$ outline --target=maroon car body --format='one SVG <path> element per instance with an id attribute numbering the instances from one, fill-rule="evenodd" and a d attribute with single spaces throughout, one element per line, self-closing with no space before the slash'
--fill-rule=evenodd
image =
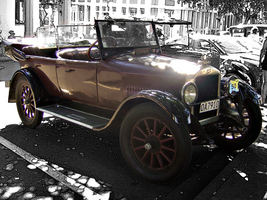
<path id="1" fill-rule="evenodd" d="M 150 181 L 164 182 L 175 178 L 188 168 L 191 160 L 192 150 L 192 145 L 209 144 L 214 141 L 219 146 L 231 149 L 239 149 L 250 145 L 259 135 L 261 128 L 260 96 L 248 85 L 231 77 L 222 79 L 219 70 L 209 65 L 207 61 L 194 62 L 183 59 L 178 59 L 162 55 L 155 29 L 155 23 L 152 21 L 108 20 L 96 20 L 95 26 L 73 26 L 43 27 L 38 30 L 38 45 L 29 45 L 18 43 L 6 43 L 6 54 L 19 62 L 21 67 L 14 75 L 10 84 L 9 102 L 16 102 L 19 115 L 24 125 L 34 129 L 41 123 L 44 112 L 92 129 L 97 131 L 101 131 L 113 124 L 120 125 L 120 142 L 122 153 L 126 161 L 135 172 Z"/>

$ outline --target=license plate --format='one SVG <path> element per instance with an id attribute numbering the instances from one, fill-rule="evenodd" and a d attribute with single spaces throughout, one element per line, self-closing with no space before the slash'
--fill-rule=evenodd
<path id="1" fill-rule="evenodd" d="M 214 100 L 201 103 L 200 108 L 199 114 L 200 113 L 202 113 L 218 109 L 219 108 L 219 104 L 220 100 L 218 99 L 216 100 Z"/>

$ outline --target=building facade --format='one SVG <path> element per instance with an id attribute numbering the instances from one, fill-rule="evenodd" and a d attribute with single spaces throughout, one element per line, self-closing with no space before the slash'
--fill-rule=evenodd
<path id="1" fill-rule="evenodd" d="M 49 2 L 60 2 L 59 6 L 53 10 L 49 6 L 48 9 L 43 9 L 38 0 L 1 0 L 0 15 L 0 27 L 3 31 L 2 35 L 4 38 L 9 36 L 9 30 L 13 30 L 17 36 L 25 37 L 31 37 L 40 25 L 59 24 L 93 24 L 95 19 L 104 19 L 108 15 L 111 17 L 129 18 L 131 16 L 150 19 L 155 18 L 164 18 L 169 17 L 184 20 L 191 21 L 193 30 L 198 33 L 215 34 L 219 31 L 225 29 L 234 24 L 234 19 L 230 16 L 222 19 L 218 19 L 217 12 L 208 8 L 207 0 L 201 0 L 197 9 L 190 8 L 190 5 L 183 3 L 183 1 L 175 0 L 54 0 Z"/>
<path id="2" fill-rule="evenodd" d="M 182 3 L 184 1 L 170 0 L 72 0 L 71 7 L 71 24 L 84 24 L 93 23 L 95 19 L 103 19 L 108 15 L 112 17 L 120 17 L 127 18 L 131 16 L 134 16 L 142 18 L 160 18 L 169 17 L 184 20 L 191 21 L 193 24 L 193 28 L 195 32 L 202 33 L 208 32 L 213 34 L 219 31 L 220 27 L 222 28 L 220 19 L 218 21 L 217 13 L 216 11 L 207 9 L 207 0 L 202 0 L 200 5 L 198 9 L 190 8 L 190 5 Z"/>

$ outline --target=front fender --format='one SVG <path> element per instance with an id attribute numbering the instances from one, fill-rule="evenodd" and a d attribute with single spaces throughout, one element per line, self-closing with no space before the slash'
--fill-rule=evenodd
<path id="1" fill-rule="evenodd" d="M 101 128 L 101 130 L 105 128 L 115 121 L 119 123 L 121 122 L 123 118 L 130 109 L 137 105 L 141 103 L 148 102 L 153 102 L 157 104 L 159 106 L 173 119 L 175 123 L 180 124 L 185 124 L 187 125 L 191 123 L 190 111 L 185 106 L 180 100 L 173 95 L 169 93 L 156 90 L 143 90 L 126 98 L 119 106 L 115 112 L 113 116 L 107 126 L 103 128 Z"/>
<path id="2" fill-rule="evenodd" d="M 28 81 L 32 89 L 35 96 L 36 105 L 37 107 L 41 105 L 43 100 L 46 99 L 43 97 L 47 95 L 44 88 L 37 75 L 30 70 L 28 69 L 21 69 L 17 71 L 16 71 L 13 76 L 11 80 L 9 93 L 8 102 L 13 103 L 16 101 L 15 96 L 17 81 L 21 76 L 24 76 Z"/>
<path id="3" fill-rule="evenodd" d="M 261 95 L 256 92 L 249 84 L 243 81 L 240 81 L 239 84 L 239 91 L 240 89 L 239 95 L 241 95 L 243 101 L 248 98 L 249 99 L 251 99 L 255 104 L 260 105 L 261 103 Z"/>
<path id="4" fill-rule="evenodd" d="M 221 99 L 220 110 L 221 119 L 224 120 L 224 117 L 226 117 L 230 120 L 235 121 L 232 123 L 234 123 L 240 126 L 240 128 L 246 127 L 245 126 L 245 124 L 243 114 L 243 105 L 245 101 L 250 101 L 254 103 L 255 105 L 259 106 L 261 103 L 261 97 L 250 85 L 245 82 L 241 80 L 239 82 L 239 92 L 233 95 L 227 95 L 225 96 Z M 221 92 L 225 94 L 228 92 L 225 90 Z M 222 79 L 222 81 L 226 81 L 228 79 Z M 232 104 L 233 102 L 235 105 L 234 107 Z M 225 84 L 226 83 L 222 84 L 225 85 Z M 223 88 L 225 87 L 220 87 Z"/>

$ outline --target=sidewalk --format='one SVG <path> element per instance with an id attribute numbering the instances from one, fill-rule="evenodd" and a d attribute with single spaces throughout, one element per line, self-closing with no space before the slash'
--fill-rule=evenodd
<path id="1" fill-rule="evenodd" d="M 2 56 L 0 56 L 0 81 L 6 81 L 11 80 L 12 77 L 15 71 L 17 71 L 20 67 L 19 68 L 19 63 L 14 61 L 8 57 Z"/>
<path id="2" fill-rule="evenodd" d="M 231 163 L 220 173 L 217 176 L 194 200 L 257 200 L 267 200 L 267 135 L 267 108 L 262 108 L 263 123 L 262 127 L 262 131 L 260 136 L 254 144 L 247 148 L 237 155 Z"/>

